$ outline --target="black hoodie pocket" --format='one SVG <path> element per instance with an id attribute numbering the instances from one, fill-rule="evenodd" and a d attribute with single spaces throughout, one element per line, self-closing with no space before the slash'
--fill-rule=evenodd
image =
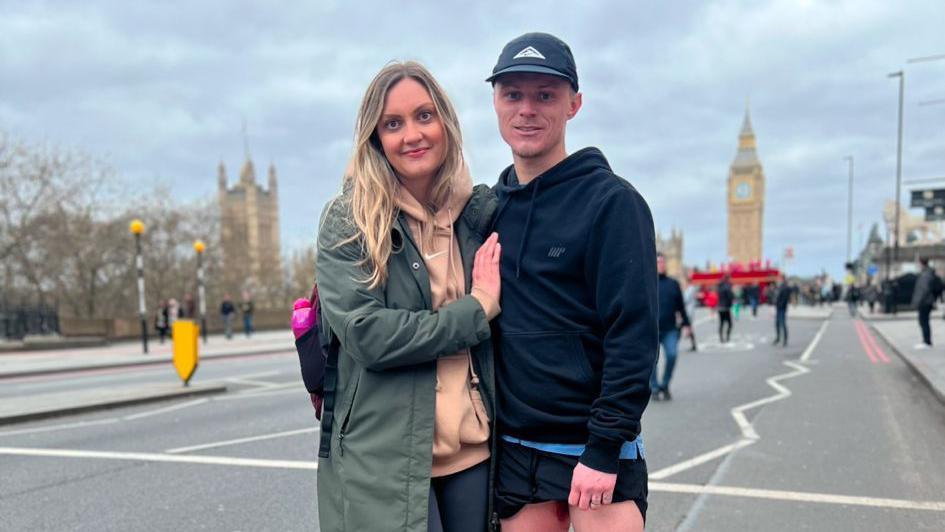
<path id="1" fill-rule="evenodd" d="M 578 333 L 542 332 L 532 333 L 504 334 L 501 339 L 501 353 L 499 358 L 502 369 L 503 381 L 500 386 L 500 394 L 504 397 L 503 407 L 559 415 L 586 415 L 591 403 L 598 393 L 599 383 L 587 358 Z"/>

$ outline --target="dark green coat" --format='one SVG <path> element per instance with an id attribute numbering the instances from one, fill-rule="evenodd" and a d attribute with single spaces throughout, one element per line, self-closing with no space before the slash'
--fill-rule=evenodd
<path id="1" fill-rule="evenodd" d="M 320 527 L 324 531 L 405 531 L 426 532 L 433 439 L 437 358 L 469 347 L 481 379 L 482 396 L 491 419 L 495 419 L 494 369 L 489 325 L 479 301 L 468 295 L 432 312 L 429 275 L 402 213 L 393 226 L 392 240 L 394 251 L 388 263 L 388 281 L 374 290 L 359 280 L 367 276 L 358 263 L 363 257 L 359 241 L 341 245 L 355 230 L 350 212 L 350 192 L 346 191 L 327 205 L 320 225 L 316 268 L 323 320 L 340 342 L 336 399 L 329 459 L 319 459 L 317 491 Z M 489 187 L 478 185 L 454 227 L 465 270 L 468 293 L 475 253 L 483 242 L 497 203 Z"/>

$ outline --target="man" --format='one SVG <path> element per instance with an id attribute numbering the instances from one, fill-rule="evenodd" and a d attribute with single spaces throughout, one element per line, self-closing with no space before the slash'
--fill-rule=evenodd
<path id="1" fill-rule="evenodd" d="M 494 321 L 501 354 L 497 357 L 498 428 L 500 436 L 496 477 L 496 509 L 505 532 L 567 530 L 572 522 L 576 532 L 642 530 L 647 502 L 647 475 L 640 432 L 642 414 L 649 400 L 649 382 L 658 349 L 656 256 L 653 220 L 646 202 L 628 182 L 614 175 L 602 153 L 593 147 L 568 155 L 565 146 L 565 125 L 580 111 L 582 103 L 575 63 L 568 45 L 551 35 L 531 32 L 506 44 L 488 81 L 493 83 L 495 108 L 501 135 L 511 149 L 514 164 L 503 172 L 496 187 L 499 203 L 494 225 L 503 245 L 501 315 Z"/>
<path id="2" fill-rule="evenodd" d="M 243 319 L 244 332 L 247 338 L 251 337 L 252 332 L 254 331 L 253 324 L 254 304 L 250 295 L 249 292 L 244 291 L 242 295 L 242 300 L 240 304 L 240 309 Z"/>
<path id="3" fill-rule="evenodd" d="M 233 318 L 236 312 L 236 308 L 232 301 L 230 294 L 226 293 L 223 298 L 220 309 L 220 313 L 223 321 L 225 337 L 229 340 L 232 339 L 232 332 Z"/>
<path id="4" fill-rule="evenodd" d="M 941 281 L 930 267 L 928 258 L 922 257 L 919 261 L 921 271 L 917 278 L 912 298 L 912 305 L 917 308 L 919 324 L 922 334 L 922 343 L 916 345 L 914 349 L 929 349 L 932 345 L 930 324 L 929 320 L 935 301 L 941 294 L 942 288 Z"/>
<path id="5" fill-rule="evenodd" d="M 662 382 L 657 378 L 658 368 L 655 364 L 650 382 L 651 396 L 657 400 L 672 400 L 669 387 L 677 357 L 677 351 L 680 335 L 680 321 L 682 335 L 691 334 L 690 322 L 679 283 L 666 274 L 666 268 L 665 259 L 662 253 L 657 253 L 659 319 L 658 317 L 659 339 L 665 359 Z"/>
<path id="6" fill-rule="evenodd" d="M 860 296 L 859 289 L 856 285 L 856 281 L 854 273 L 854 267 L 852 263 L 846 263 L 845 267 L 847 271 L 844 281 L 845 297 L 848 306 L 848 310 L 851 317 L 855 318 L 857 314 L 857 308 Z"/>
<path id="7" fill-rule="evenodd" d="M 690 317 L 695 318 L 696 308 L 697 308 L 699 288 L 691 282 L 689 282 L 684 292 L 684 300 L 687 316 Z M 693 352 L 697 351 L 697 342 L 695 336 L 695 329 L 691 324 L 688 331 L 691 346 L 689 351 Z"/>
<path id="8" fill-rule="evenodd" d="M 788 331 L 786 323 L 786 314 L 791 295 L 792 290 L 783 274 L 779 276 L 779 284 L 775 294 L 774 301 L 776 312 L 775 318 L 776 336 L 773 345 L 777 346 L 780 341 L 783 347 L 787 347 L 788 337 Z"/>
<path id="9" fill-rule="evenodd" d="M 718 328 L 720 343 L 727 343 L 730 339 L 732 327 L 732 316 L 731 311 L 735 298 L 734 292 L 730 283 L 730 274 L 725 274 L 717 287 L 718 299 L 718 308 L 719 326 Z M 725 329 L 723 335 L 723 329 L 727 324 L 727 329 Z"/>

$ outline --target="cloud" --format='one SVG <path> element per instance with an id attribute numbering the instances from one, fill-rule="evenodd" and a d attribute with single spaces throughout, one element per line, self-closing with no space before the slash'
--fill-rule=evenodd
<path id="1" fill-rule="evenodd" d="M 882 204 L 894 191 L 897 87 L 885 74 L 906 67 L 906 93 L 903 174 L 907 178 L 945 176 L 944 106 L 918 106 L 919 102 L 945 97 L 945 61 L 906 65 L 907 58 L 945 52 L 938 21 L 945 17 L 945 6 L 919 1 L 732 0 L 663 2 L 561 1 L 404 3 L 329 1 L 278 6 L 247 1 L 172 2 L 123 4 L 94 0 L 80 3 L 53 1 L 8 4 L 0 24 L 0 127 L 22 137 L 75 146 L 112 161 L 121 175 L 133 183 L 167 182 L 180 198 L 214 197 L 218 161 L 224 161 L 233 180 L 244 158 L 242 122 L 247 121 L 250 151 L 259 169 L 275 163 L 279 174 L 283 241 L 288 249 L 310 244 L 322 205 L 336 192 L 350 149 L 354 119 L 363 90 L 377 70 L 391 59 L 417 59 L 427 64 L 450 94 L 463 122 L 466 152 L 477 182 L 491 183 L 511 157 L 498 135 L 486 78 L 504 42 L 526 31 L 550 31 L 569 41 L 577 59 L 586 106 L 569 126 L 568 148 L 599 145 L 617 172 L 631 181 L 649 199 L 659 230 L 683 229 L 687 263 L 724 260 L 726 244 L 725 185 L 748 97 L 766 175 L 765 252 L 774 260 L 793 245 L 796 272 L 838 271 L 845 257 L 847 154 L 856 156 L 855 225 L 879 221 Z"/>

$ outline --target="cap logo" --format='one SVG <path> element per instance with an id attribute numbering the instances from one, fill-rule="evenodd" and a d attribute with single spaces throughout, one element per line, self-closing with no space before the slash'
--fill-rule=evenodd
<path id="1" fill-rule="evenodd" d="M 543 55 L 532 46 L 528 46 L 515 55 L 512 59 L 531 58 L 538 58 L 543 60 L 547 59 Z"/>

